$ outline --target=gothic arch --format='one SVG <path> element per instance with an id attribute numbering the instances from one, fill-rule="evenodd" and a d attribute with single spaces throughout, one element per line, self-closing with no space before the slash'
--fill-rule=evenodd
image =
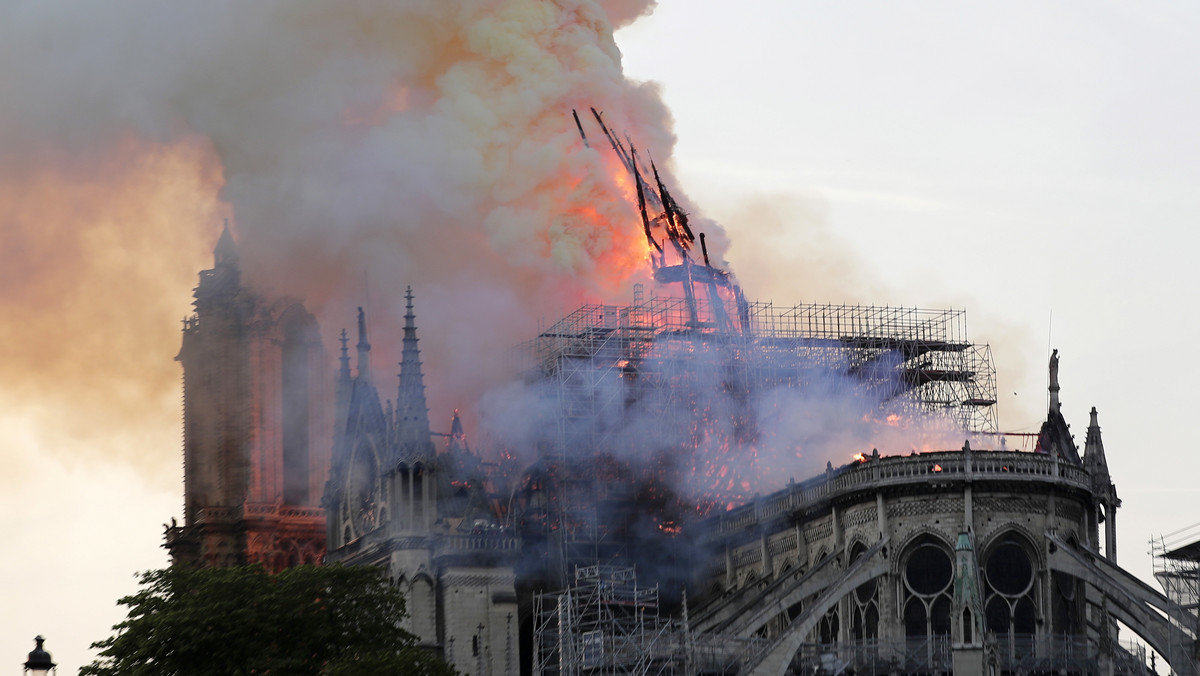
<path id="1" fill-rule="evenodd" d="M 836 607 L 842 598 L 867 581 L 886 575 L 891 565 L 882 559 L 881 552 L 873 547 L 863 559 L 848 566 L 843 570 L 818 566 L 813 572 L 818 574 L 823 570 L 831 574 L 833 580 L 819 579 L 811 580 L 809 584 L 801 584 L 790 593 L 780 594 L 774 599 L 778 605 L 787 605 L 790 614 L 796 612 L 768 652 L 762 655 L 755 664 L 747 665 L 747 672 L 783 675 L 800 646 L 809 641 L 811 635 L 830 610 Z M 760 626 L 761 611 L 746 627 L 752 631 Z M 797 609 L 794 605 L 797 601 L 803 601 Z"/>
<path id="2" fill-rule="evenodd" d="M 928 526 L 922 526 L 913 530 L 895 549 L 899 555 L 892 558 L 892 568 L 891 573 L 896 576 L 900 576 L 903 572 L 903 561 L 910 549 L 925 540 L 935 541 L 944 547 L 949 552 L 954 552 L 954 543 L 941 531 Z"/>
<path id="3" fill-rule="evenodd" d="M 320 340 L 319 328 L 314 316 L 306 310 L 303 304 L 299 302 L 289 302 L 285 307 L 282 303 L 273 308 L 276 318 L 272 325 L 272 330 L 270 336 L 273 340 L 282 341 L 290 339 L 301 340 L 310 346 L 320 346 Z"/>
<path id="4" fill-rule="evenodd" d="M 412 578 L 407 595 L 408 605 L 408 612 L 414 632 L 423 637 L 431 637 L 435 635 L 436 629 L 436 617 L 435 580 L 424 570 L 420 570 Z"/>
<path id="5" fill-rule="evenodd" d="M 985 556 L 991 548 L 1005 538 L 1014 536 L 1023 540 L 1022 544 L 1029 550 L 1030 555 L 1035 558 L 1035 566 L 1040 569 L 1046 566 L 1042 549 L 1037 543 L 1042 542 L 1043 538 L 1035 535 L 1023 524 L 1012 522 L 1003 524 L 990 533 L 978 551 Z"/>
<path id="6" fill-rule="evenodd" d="M 951 612 L 955 563 L 954 548 L 935 529 L 922 529 L 904 543 L 893 563 L 896 583 L 897 601 L 905 636 L 911 639 L 931 639 L 937 636 L 948 636 L 951 631 Z"/>
<path id="7" fill-rule="evenodd" d="M 1040 584 L 1045 566 L 1036 540 L 1016 524 L 1011 524 L 992 535 L 980 550 L 979 558 L 986 629 L 998 635 L 1032 635 L 1038 633 L 1038 622 L 1044 621 L 1043 612 L 1044 604 Z"/>
<path id="8" fill-rule="evenodd" d="M 855 588 L 853 592 L 846 596 L 847 626 L 852 640 L 870 640 L 879 638 L 880 605 L 879 596 L 880 583 L 873 578 Z M 866 555 L 870 548 L 862 538 L 854 538 L 847 548 L 847 567 Z"/>
<path id="9" fill-rule="evenodd" d="M 808 569 L 809 568 L 824 560 L 828 554 L 828 549 L 824 546 L 820 546 L 816 551 L 816 556 L 809 563 Z"/>

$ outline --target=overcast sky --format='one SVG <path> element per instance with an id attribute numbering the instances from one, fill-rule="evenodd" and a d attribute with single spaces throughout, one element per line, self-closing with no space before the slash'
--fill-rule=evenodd
<path id="1" fill-rule="evenodd" d="M 966 308 L 971 339 L 990 344 L 999 372 L 999 424 L 1007 431 L 1036 431 L 1046 407 L 1046 363 L 1051 347 L 1060 350 L 1063 410 L 1081 445 L 1091 405 L 1098 408 L 1111 472 L 1124 505 L 1118 514 L 1121 564 L 1147 578 L 1150 572 L 1148 538 L 1200 522 L 1196 504 L 1200 456 L 1192 450 L 1190 423 L 1200 368 L 1191 348 L 1200 326 L 1195 310 L 1200 213 L 1200 40 L 1200 7 L 1187 2 L 920 3 L 660 0 L 654 13 L 616 34 L 628 77 L 656 82 L 675 122 L 674 174 L 701 213 L 722 222 L 732 243 L 727 257 L 750 297 L 777 303 L 844 302 Z M 21 389 L 0 383 L 0 440 L 5 474 L 0 522 L 0 555 L 5 612 L 0 620 L 0 660 L 16 669 L 40 632 L 65 674 L 91 659 L 86 647 L 124 615 L 112 603 L 135 588 L 133 573 L 166 564 L 160 528 L 180 510 L 178 390 L 143 405 L 145 428 L 74 432 L 71 400 L 89 396 L 49 354 L 42 369 L 60 397 L 61 430 L 15 405 Z M 136 320 L 107 316 L 87 319 L 95 334 L 128 330 L 162 333 L 154 356 L 175 379 L 178 318 L 187 312 L 196 271 L 209 264 L 212 230 L 172 244 L 186 261 L 169 281 L 176 303 Z M 182 171 L 213 203 L 183 205 L 170 190 L 159 201 L 217 223 L 224 208 L 204 186 L 221 178 Z M 95 435 L 125 450 L 115 460 L 62 450 L 93 443 Z M 0 263 L 16 270 L 33 255 L 0 242 Z M 155 252 L 132 246 L 123 265 L 145 266 Z M 27 329 L 10 317 L 0 320 L 6 341 Z M 0 271 L 1 296 L 21 287 Z M 56 188 L 76 195 L 90 188 L 65 182 Z M 39 91 L 20 82 L 25 97 Z"/>

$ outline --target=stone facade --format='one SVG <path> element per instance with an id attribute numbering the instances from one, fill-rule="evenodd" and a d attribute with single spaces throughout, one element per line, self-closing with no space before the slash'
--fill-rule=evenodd
<path id="1" fill-rule="evenodd" d="M 232 238 L 226 228 L 195 292 L 196 314 L 183 322 L 185 510 L 183 524 L 167 527 L 166 544 L 174 561 L 218 565 L 261 563 L 271 569 L 323 561 L 382 566 L 407 598 L 406 628 L 465 675 L 514 674 L 538 665 L 520 645 L 530 640 L 533 596 L 562 586 L 574 565 L 634 559 L 632 549 L 658 547 L 683 582 L 681 624 L 663 629 L 665 651 L 643 660 L 685 673 L 829 673 L 847 669 L 861 673 L 1124 673 L 1140 669 L 1116 643 L 1118 622 L 1132 629 L 1181 674 L 1196 675 L 1195 643 L 1174 644 L 1164 622 L 1179 610 L 1115 564 L 1118 507 L 1094 408 L 1084 448 L 1077 449 L 1059 409 L 1057 376 L 1052 363 L 1050 408 L 1034 453 L 972 450 L 863 458 L 701 522 L 670 519 L 651 541 L 616 528 L 647 507 L 630 492 L 624 466 L 581 463 L 530 467 L 518 485 L 515 468 L 490 465 L 469 450 L 457 414 L 442 445 L 430 430 L 411 289 L 407 301 L 399 385 L 393 400 L 383 401 L 374 383 L 365 315 L 360 308 L 354 370 L 345 331 L 336 374 L 329 374 L 314 317 L 299 302 L 265 300 L 242 286 Z M 610 523 L 568 520 L 572 507 L 602 501 Z M 567 527 L 604 534 L 570 539 Z"/>

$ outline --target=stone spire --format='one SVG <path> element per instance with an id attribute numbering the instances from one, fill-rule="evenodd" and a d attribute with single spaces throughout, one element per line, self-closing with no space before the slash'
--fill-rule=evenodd
<path id="1" fill-rule="evenodd" d="M 339 368 L 336 383 L 336 399 L 335 404 L 336 408 L 335 431 L 335 444 L 340 443 L 346 429 L 348 413 L 353 385 L 349 363 L 347 330 L 342 329 L 339 339 L 340 345 Z"/>
<path id="2" fill-rule="evenodd" d="M 348 353 L 348 338 L 346 330 L 342 329 L 339 339 L 340 344 L 339 369 L 339 382 L 349 380 L 351 375 L 349 366 L 350 360 Z"/>
<path id="3" fill-rule="evenodd" d="M 400 365 L 399 384 L 396 406 L 397 444 L 401 457 L 432 456 L 434 452 L 431 433 L 416 331 L 412 289 L 408 287 L 406 291 L 406 308 L 402 356 Z"/>
<path id="4" fill-rule="evenodd" d="M 968 532 L 963 532 L 958 535 L 956 546 L 956 559 L 952 613 L 953 642 L 957 645 L 975 647 L 983 645 L 984 616 L 977 558 L 974 551 L 972 535 Z"/>
<path id="5" fill-rule="evenodd" d="M 1094 478 L 1102 478 L 1106 484 L 1110 476 L 1104 450 L 1098 419 L 1097 409 L 1093 406 L 1090 412 L 1090 421 L 1086 436 L 1084 452 L 1084 464 Z"/>
<path id="6" fill-rule="evenodd" d="M 367 335 L 365 313 L 361 306 L 357 308 L 358 314 L 357 318 L 358 324 L 357 361 L 357 373 L 359 378 L 365 380 L 369 379 L 370 345 L 367 339 Z"/>
<path id="7" fill-rule="evenodd" d="M 986 674 L 985 665 L 986 660 L 984 628 L 984 617 L 978 560 L 975 554 L 972 533 L 962 531 L 958 536 L 956 546 L 956 561 L 951 610 L 951 633 L 953 674 L 978 675 Z"/>
<path id="8" fill-rule="evenodd" d="M 1105 557 L 1114 563 L 1117 562 L 1116 510 L 1122 505 L 1109 472 L 1099 426 L 1097 409 L 1093 407 L 1090 413 L 1090 422 L 1087 432 L 1084 451 L 1083 464 L 1090 477 L 1098 529 L 1100 523 L 1104 523 L 1105 545 Z"/>

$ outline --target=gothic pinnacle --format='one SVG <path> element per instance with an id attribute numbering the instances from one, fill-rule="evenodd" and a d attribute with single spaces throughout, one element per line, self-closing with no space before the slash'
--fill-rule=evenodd
<path id="1" fill-rule="evenodd" d="M 358 375 L 361 379 L 369 377 L 369 355 L 371 347 L 367 339 L 365 313 L 361 305 L 358 309 L 358 339 L 357 346 L 358 364 L 357 362 Z"/>

